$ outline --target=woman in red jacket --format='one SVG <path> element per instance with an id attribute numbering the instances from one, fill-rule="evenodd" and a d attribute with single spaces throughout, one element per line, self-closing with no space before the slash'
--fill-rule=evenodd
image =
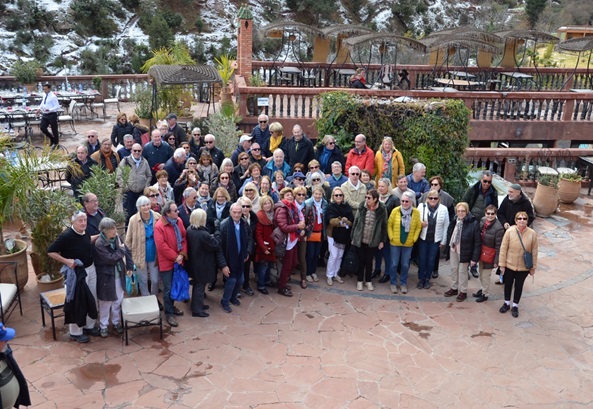
<path id="1" fill-rule="evenodd" d="M 255 259 L 255 266 L 257 281 L 257 290 L 263 294 L 269 294 L 266 285 L 270 280 L 270 270 L 276 260 L 274 252 L 275 244 L 272 238 L 270 237 L 274 229 L 274 203 L 270 196 L 263 196 L 260 200 L 260 210 L 257 214 L 258 222 L 256 226 L 255 237 L 256 244 Z"/>

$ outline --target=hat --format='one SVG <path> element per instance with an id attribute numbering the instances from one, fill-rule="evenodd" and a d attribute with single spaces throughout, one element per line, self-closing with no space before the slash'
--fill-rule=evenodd
<path id="1" fill-rule="evenodd" d="M 293 176 L 293 178 L 300 178 L 305 179 L 305 175 L 301 172 L 295 172 Z"/>
<path id="2" fill-rule="evenodd" d="M 516 184 L 511 184 L 510 187 L 511 188 L 515 190 L 517 190 L 521 191 L 522 189 L 520 185 L 515 183 Z"/>
<path id="3" fill-rule="evenodd" d="M 16 332 L 13 328 L 4 327 L 4 324 L 0 322 L 0 341 L 8 341 L 12 340 L 15 336 Z"/>
<path id="4" fill-rule="evenodd" d="M 246 141 L 251 141 L 252 139 L 253 138 L 249 135 L 245 135 L 241 136 L 241 137 L 239 142 L 242 143 Z"/>
<path id="5" fill-rule="evenodd" d="M 177 119 L 177 115 L 173 113 L 171 113 L 167 115 L 165 119 L 168 120 L 173 119 Z"/>

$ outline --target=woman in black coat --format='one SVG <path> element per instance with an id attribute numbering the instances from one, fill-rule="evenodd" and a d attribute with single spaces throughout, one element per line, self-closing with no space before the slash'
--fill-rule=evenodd
<path id="1" fill-rule="evenodd" d="M 188 260 L 185 266 L 188 273 L 189 277 L 193 279 L 193 287 L 191 301 L 192 317 L 207 317 L 210 315 L 204 311 L 210 307 L 204 304 L 204 292 L 206 284 L 215 281 L 217 273 L 217 269 L 228 269 L 227 264 L 223 255 L 220 241 L 210 234 L 206 228 L 206 212 L 201 209 L 197 209 L 191 212 L 190 221 L 190 226 L 187 230 L 186 234 L 188 246 Z"/>
<path id="2" fill-rule="evenodd" d="M 468 265 L 472 267 L 476 266 L 480 259 L 481 247 L 480 227 L 479 222 L 469 210 L 469 205 L 465 202 L 461 202 L 456 205 L 456 217 L 449 227 L 447 237 L 450 254 L 450 261 L 452 273 L 452 285 L 450 289 L 444 293 L 445 297 L 449 297 L 457 295 L 456 301 L 461 302 L 467 298 L 468 276 Z"/>
<path id="3" fill-rule="evenodd" d="M 111 136 L 111 140 L 114 148 L 115 147 L 121 144 L 123 147 L 123 137 L 127 134 L 133 135 L 134 129 L 133 125 L 129 122 L 128 122 L 126 114 L 121 111 L 117 116 L 117 121 L 112 130 Z"/>

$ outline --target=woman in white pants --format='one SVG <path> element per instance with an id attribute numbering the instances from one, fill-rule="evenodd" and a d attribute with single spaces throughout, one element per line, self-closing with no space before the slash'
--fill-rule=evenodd
<path id="1" fill-rule="evenodd" d="M 344 283 L 342 279 L 338 274 L 344 252 L 351 240 L 350 237 L 351 228 L 354 220 L 354 216 L 351 208 L 344 200 L 344 193 L 340 187 L 335 187 L 332 192 L 331 200 L 327 207 L 325 215 L 326 232 L 328 243 L 329 254 L 330 253 L 326 268 L 327 284 L 331 286 L 334 280 L 340 283 Z"/>

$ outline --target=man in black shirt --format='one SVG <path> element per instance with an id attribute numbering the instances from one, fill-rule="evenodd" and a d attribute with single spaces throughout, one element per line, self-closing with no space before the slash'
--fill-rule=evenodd
<path id="1" fill-rule="evenodd" d="M 86 276 L 85 281 L 96 302 L 96 284 L 97 286 L 96 272 L 93 259 L 93 250 L 91 242 L 91 237 L 87 231 L 87 216 L 85 212 L 81 211 L 77 211 L 72 217 L 72 226 L 61 234 L 48 248 L 48 256 L 67 266 L 74 270 L 77 266 L 75 260 L 82 262 L 82 266 L 86 272 Z M 99 336 L 99 329 L 94 326 L 96 320 L 87 315 L 84 328 L 74 324 L 69 324 L 69 330 L 71 339 L 81 343 L 86 343 L 90 341 L 88 335 Z"/>
<path id="2" fill-rule="evenodd" d="M 98 226 L 101 220 L 105 217 L 105 213 L 99 208 L 99 202 L 97 196 L 91 192 L 84 194 L 81 200 L 85 210 L 87 218 L 86 228 L 86 232 L 91 236 L 93 243 L 96 239 L 100 233 Z"/>

